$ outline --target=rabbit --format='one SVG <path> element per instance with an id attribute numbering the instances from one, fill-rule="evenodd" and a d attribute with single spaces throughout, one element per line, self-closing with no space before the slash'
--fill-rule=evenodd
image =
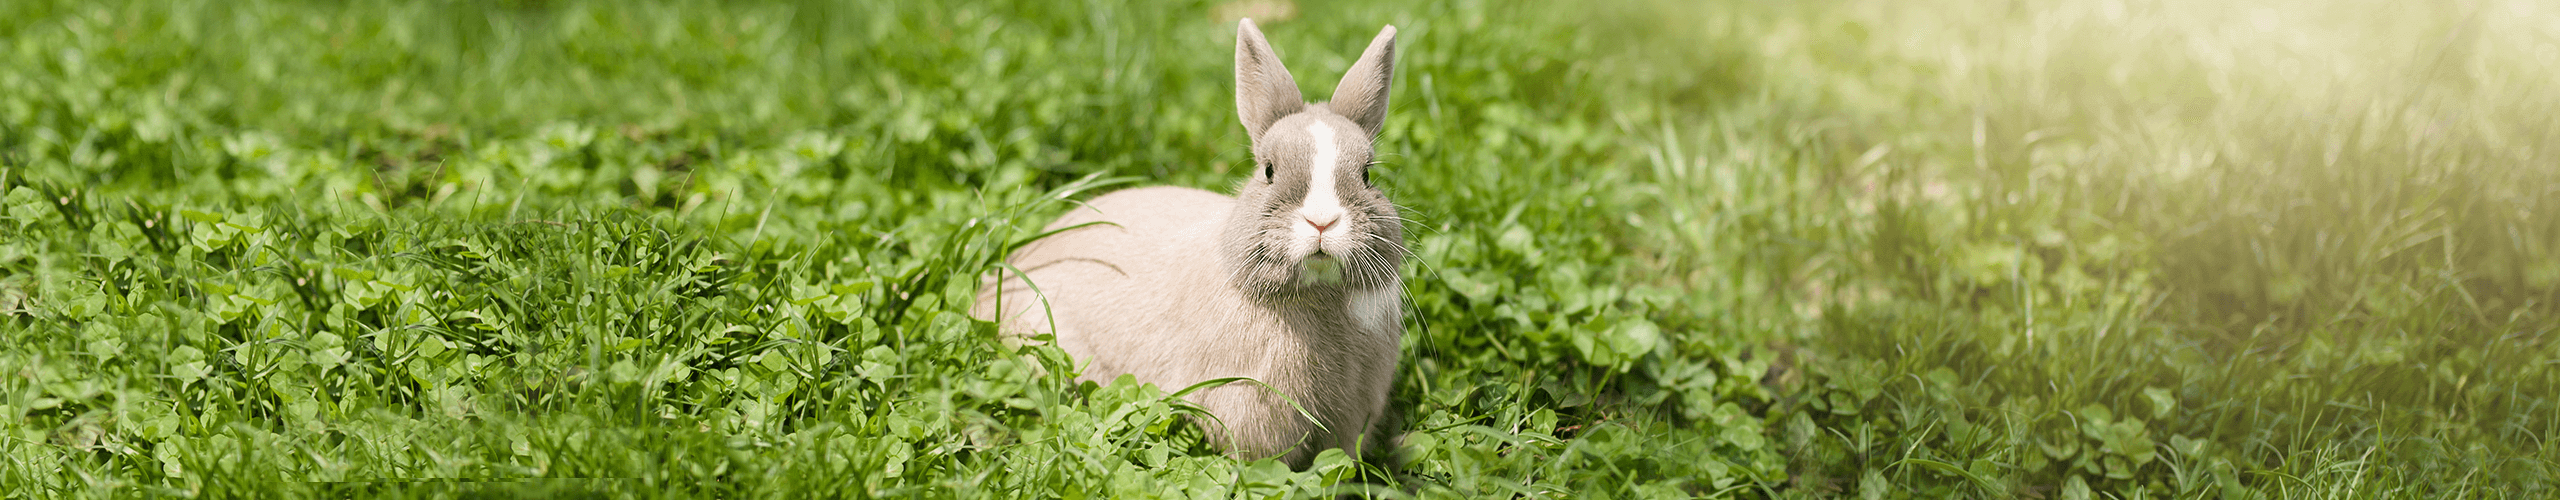
<path id="1" fill-rule="evenodd" d="M 1339 448 L 1358 458 L 1392 449 L 1385 420 L 1403 331 L 1401 264 L 1407 253 L 1399 211 L 1369 179 L 1374 143 L 1387 114 L 1396 29 L 1386 25 L 1342 79 L 1329 103 L 1307 103 L 1255 23 L 1245 18 L 1237 27 L 1235 100 L 1256 161 L 1233 197 L 1198 189 L 1165 186 L 1125 189 L 1097 197 L 1046 226 L 1052 231 L 1090 223 L 1025 245 L 1005 259 L 1021 272 L 1000 274 L 983 283 L 971 313 L 1013 335 L 1054 334 L 1054 342 L 1083 368 L 1079 379 L 1107 383 L 1123 375 L 1173 391 L 1218 378 L 1249 377 L 1262 383 L 1235 382 L 1197 390 L 1186 397 L 1214 418 L 1198 421 L 1211 443 L 1233 458 L 1277 458 L 1302 471 L 1321 450 Z M 1310 422 L 1280 394 L 1303 406 Z"/>

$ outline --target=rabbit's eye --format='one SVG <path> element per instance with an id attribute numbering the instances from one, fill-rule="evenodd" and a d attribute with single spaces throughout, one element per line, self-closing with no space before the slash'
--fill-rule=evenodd
<path id="1" fill-rule="evenodd" d="M 1263 164 L 1263 175 L 1267 183 L 1274 179 L 1274 169 L 1272 163 L 1265 161 Z"/>
<path id="2" fill-rule="evenodd" d="M 1370 182 L 1369 169 L 1364 167 L 1360 171 L 1361 180 L 1363 181 L 1364 186 L 1374 187 L 1374 184 Z"/>

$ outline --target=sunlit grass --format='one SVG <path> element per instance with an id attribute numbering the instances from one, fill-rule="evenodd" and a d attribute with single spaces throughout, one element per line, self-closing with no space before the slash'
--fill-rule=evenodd
<path id="1" fill-rule="evenodd" d="M 1810 422 L 1774 425 L 1800 435 L 1806 477 L 1865 494 L 1864 470 L 1885 472 L 1872 488 L 1939 494 L 2199 493 L 2236 488 L 2288 496 L 2383 496 L 2549 492 L 2554 463 L 2552 341 L 2559 223 L 2546 216 L 2560 182 L 2548 145 L 2560 137 L 2559 102 L 2542 87 L 2559 71 L 2552 11 L 2532 3 L 2374 4 L 2227 2 L 1850 3 L 1777 10 L 1774 23 L 1710 23 L 1691 43 L 1751 47 L 1758 74 L 1805 85 L 1777 88 L 1723 116 L 1661 131 L 1651 174 L 1684 200 L 1661 216 L 1708 231 L 1662 257 L 1692 282 L 1794 311 L 1812 323 L 1798 339 L 1816 390 L 1801 402 Z M 1703 7 L 1701 17 L 1748 15 L 1753 10 Z M 1914 456 L 1965 470 L 1912 466 Z"/>

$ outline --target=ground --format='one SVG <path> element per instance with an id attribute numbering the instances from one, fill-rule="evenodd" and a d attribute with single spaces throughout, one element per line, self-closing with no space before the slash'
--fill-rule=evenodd
<path id="1" fill-rule="evenodd" d="M 157 2 L 113 5 L 39 0 L 0 3 L 0 10 L 0 444 L 0 496 L 557 496 L 1271 497 L 1353 491 L 1441 498 L 1739 497 L 1994 498 L 2553 497 L 2560 449 L 2560 147 L 2560 10 L 2530 2 L 1884 1 L 1755 2 L 795 2 Z M 1062 353 L 1006 341 L 965 313 L 979 275 L 1076 200 L 1135 184 L 1227 189 L 1248 165 L 1230 94 L 1234 16 L 1253 15 L 1316 100 L 1383 23 L 1400 28 L 1399 71 L 1375 177 L 1410 217 L 1405 360 L 1396 397 L 1409 429 L 1399 458 L 1366 462 L 1329 454 L 1308 471 L 1227 459 L 1201 445 L 1173 388 L 1069 384 Z"/>

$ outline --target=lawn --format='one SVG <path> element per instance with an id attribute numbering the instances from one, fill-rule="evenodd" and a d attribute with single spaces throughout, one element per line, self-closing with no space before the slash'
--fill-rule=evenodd
<path id="1" fill-rule="evenodd" d="M 1689 2 L 1040 2 L 164 1 L 117 3 L 21 0 L 0 12 L 0 497 L 1300 497 L 1342 493 L 1439 498 L 2549 498 L 2560 490 L 2560 124 L 2560 9 L 2528 1 L 2188 0 Z M 1231 94 L 1234 18 L 1251 14 L 1317 100 L 1383 23 L 1399 27 L 1398 74 L 1375 181 L 1407 209 L 1406 334 L 1394 405 L 1407 429 L 1397 457 L 1365 462 L 1331 452 L 1307 470 L 1225 458 L 1203 444 L 1174 388 L 1072 383 L 1064 353 L 1008 340 L 966 314 L 982 273 L 1075 201 L 1121 187 L 1168 184 L 1228 191 L 1249 165 Z"/>

